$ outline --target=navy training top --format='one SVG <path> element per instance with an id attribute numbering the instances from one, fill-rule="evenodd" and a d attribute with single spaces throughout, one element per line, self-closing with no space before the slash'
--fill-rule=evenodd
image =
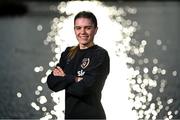
<path id="1" fill-rule="evenodd" d="M 87 49 L 79 49 L 78 47 L 78 50 L 76 54 L 72 60 L 68 58 L 68 54 L 71 47 L 67 47 L 65 51 L 63 52 L 62 52 L 60 60 L 57 66 L 59 66 L 62 68 L 66 75 L 63 77 L 59 76 L 55 76 L 51 73 L 48 77 L 47 80 L 47 84 L 50 89 L 56 92 L 65 89 L 65 119 L 106 119 L 106 116 L 103 108 L 101 102 L 101 92 L 103 88 L 106 79 L 109 73 L 110 66 L 110 62 L 108 52 L 103 48 L 97 45 L 95 45 Z M 78 76 L 83 78 L 80 82 L 75 82 L 75 78 Z"/>

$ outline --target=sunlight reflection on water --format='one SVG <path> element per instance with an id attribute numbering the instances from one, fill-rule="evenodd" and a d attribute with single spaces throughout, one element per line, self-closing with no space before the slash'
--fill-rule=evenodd
<path id="1" fill-rule="evenodd" d="M 98 32 L 95 38 L 95 43 L 105 48 L 109 53 L 111 61 L 111 71 L 105 84 L 103 91 L 102 101 L 108 120 L 119 119 L 129 119 L 133 120 L 138 119 L 156 119 L 157 115 L 163 108 L 169 110 L 168 106 L 163 106 L 160 95 L 154 99 L 153 93 L 150 92 L 151 89 L 158 87 L 160 93 L 163 93 L 166 85 L 167 85 L 167 79 L 159 79 L 160 83 L 156 82 L 159 77 L 167 74 L 167 70 L 159 65 L 160 61 L 156 58 L 151 59 L 143 56 L 145 49 L 148 44 L 147 40 L 137 40 L 133 38 L 133 36 L 137 30 L 138 26 L 138 22 L 133 20 L 127 19 L 127 15 L 134 15 L 138 12 L 136 8 L 126 7 L 106 6 L 101 2 L 93 1 L 95 2 L 85 1 L 72 1 L 70 2 L 61 2 L 57 7 L 58 11 L 62 15 L 53 19 L 52 22 L 51 30 L 48 34 L 47 38 L 44 42 L 45 45 L 50 45 L 53 53 L 55 57 L 49 63 L 50 68 L 46 71 L 45 76 L 41 78 L 41 83 L 45 85 L 47 77 L 51 72 L 51 68 L 55 66 L 58 62 L 60 57 L 61 52 L 68 46 L 76 45 L 77 43 L 74 33 L 73 28 L 73 21 L 74 15 L 80 11 L 84 10 L 88 10 L 93 12 L 96 16 L 98 20 Z M 45 96 L 41 95 L 42 87 L 39 85 L 35 91 L 36 95 L 40 95 L 36 102 L 32 102 L 31 106 L 38 111 L 41 109 L 45 114 L 41 119 L 50 119 L 54 117 L 60 120 L 64 119 L 64 91 L 56 92 L 51 94 L 52 99 L 56 104 L 53 110 L 47 112 L 47 108 L 38 106 L 36 103 L 37 102 L 41 104 L 49 104 Z M 159 38 L 156 42 L 156 45 L 161 47 L 163 51 L 167 51 L 167 47 Z M 172 111 L 168 111 L 166 116 L 164 116 L 164 119 L 171 119 L 173 116 Z M 34 72 L 41 72 L 44 70 L 42 66 L 38 66 L 34 68 Z M 167 101 L 167 104 L 173 104 L 173 98 L 169 98 Z M 177 76 L 177 71 L 172 71 L 172 76 Z M 20 98 L 22 95 L 19 91 L 16 95 Z M 38 31 L 42 30 L 42 26 L 38 25 Z M 145 36 L 149 36 L 149 32 L 145 31 Z M 175 110 L 173 114 L 178 114 L 179 110 Z M 148 64 L 152 64 L 154 65 L 148 68 Z M 152 102 L 153 99 L 157 100 Z"/>

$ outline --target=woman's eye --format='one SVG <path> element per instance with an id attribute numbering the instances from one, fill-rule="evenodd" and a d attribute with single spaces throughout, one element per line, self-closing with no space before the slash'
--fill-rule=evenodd
<path id="1" fill-rule="evenodd" d="M 82 28 L 80 27 L 75 27 L 76 30 L 80 30 Z"/>
<path id="2" fill-rule="evenodd" d="M 86 27 L 87 30 L 89 30 L 93 27 Z"/>

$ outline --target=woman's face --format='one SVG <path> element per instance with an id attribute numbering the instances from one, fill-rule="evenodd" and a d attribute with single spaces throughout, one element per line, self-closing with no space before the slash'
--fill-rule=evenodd
<path id="1" fill-rule="evenodd" d="M 97 31 L 97 28 L 94 27 L 94 25 L 90 19 L 86 18 L 77 18 L 75 21 L 74 25 L 74 29 L 76 37 L 79 43 L 80 47 L 89 47 L 93 44 L 93 40 L 95 35 Z"/>

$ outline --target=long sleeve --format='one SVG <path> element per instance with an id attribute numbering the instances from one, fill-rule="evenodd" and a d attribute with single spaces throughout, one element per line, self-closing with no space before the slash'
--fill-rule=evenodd
<path id="1" fill-rule="evenodd" d="M 75 76 L 68 74 L 67 73 L 64 77 L 58 76 L 54 76 L 52 72 L 48 77 L 47 80 L 47 84 L 50 89 L 56 92 L 66 88 L 67 86 L 75 81 Z M 68 50 L 68 47 L 61 55 L 60 62 L 56 65 L 62 68 L 63 70 L 65 66 L 67 61 L 66 58 Z"/>
<path id="2" fill-rule="evenodd" d="M 59 76 L 55 76 L 51 73 L 48 77 L 47 80 L 48 87 L 53 91 L 57 92 L 58 91 L 65 89 L 67 86 L 75 81 L 75 77 L 72 75 L 67 75 L 63 77 Z"/>
<path id="3" fill-rule="evenodd" d="M 66 92 L 72 95 L 80 97 L 83 96 L 90 94 L 99 94 L 103 88 L 104 84 L 108 74 L 109 74 L 110 65 L 109 64 L 110 61 L 109 58 L 107 51 L 103 50 L 99 50 L 101 51 L 94 51 L 94 53 L 95 53 L 91 59 L 90 63 L 86 69 L 84 69 L 85 74 L 81 77 L 84 78 L 79 82 L 76 83 L 76 82 L 67 87 Z"/>

